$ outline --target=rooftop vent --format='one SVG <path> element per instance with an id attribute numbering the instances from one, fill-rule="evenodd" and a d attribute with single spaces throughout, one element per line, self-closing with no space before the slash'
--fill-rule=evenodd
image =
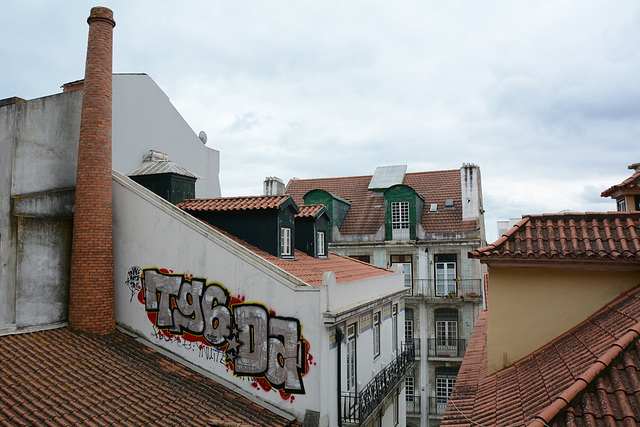
<path id="1" fill-rule="evenodd" d="M 449 198 L 445 200 L 445 208 L 448 209 L 453 209 L 454 207 L 454 202 L 453 198 Z"/>

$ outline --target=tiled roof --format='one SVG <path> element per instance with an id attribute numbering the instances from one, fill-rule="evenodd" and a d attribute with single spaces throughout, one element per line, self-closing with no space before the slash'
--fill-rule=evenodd
<path id="1" fill-rule="evenodd" d="M 151 175 L 171 173 L 198 179 L 202 179 L 199 176 L 176 164 L 169 160 L 165 160 L 161 161 L 149 162 L 147 164 L 133 172 L 126 175 L 129 176 L 136 176 Z"/>
<path id="2" fill-rule="evenodd" d="M 521 360 L 487 377 L 487 311 L 483 311 L 478 318 L 453 390 L 442 424 L 464 426 L 478 425 L 487 426 L 493 425 L 578 426 L 622 425 L 633 426 L 640 424 L 640 347 L 638 341 L 640 334 L 640 285 L 620 295 L 582 323 Z"/>
<path id="3" fill-rule="evenodd" d="M 46 331 L 4 336 L 0 337 L 0 425 L 53 425 L 102 426 L 114 425 L 125 426 L 142 425 L 165 426 L 204 425 L 221 420 L 236 424 L 256 426 L 281 426 L 296 425 L 231 390 L 161 354 L 120 332 L 105 336 L 89 335 L 71 332 L 65 328 Z"/>
<path id="4" fill-rule="evenodd" d="M 474 251 L 468 256 L 483 259 L 512 259 L 535 260 L 545 259 L 586 260 L 625 260 L 636 263 L 640 260 L 640 213 L 610 212 L 606 213 L 572 213 L 533 215 L 526 216 L 494 243 Z"/>
<path id="5" fill-rule="evenodd" d="M 311 179 L 293 179 L 288 183 L 286 192 L 292 196 L 298 205 L 303 204 L 303 196 L 311 190 L 318 189 L 326 191 L 349 201 L 351 205 L 340 229 L 340 233 L 349 235 L 370 234 L 375 234 L 385 222 L 385 209 L 384 196 L 380 193 L 375 193 L 368 190 L 372 175 L 363 176 Z M 404 184 L 410 186 L 425 199 L 425 206 L 422 217 L 422 225 L 426 233 L 439 233 L 465 231 L 473 231 L 477 229 L 476 221 L 462 221 L 460 169 L 450 170 L 409 173 L 405 175 Z M 454 199 L 454 209 L 445 209 L 445 201 L 448 197 Z M 438 203 L 438 213 L 433 213 L 428 212 L 431 203 Z"/>
<path id="6" fill-rule="evenodd" d="M 638 171 L 618 185 L 615 185 L 604 191 L 601 194 L 602 197 L 607 197 L 611 196 L 615 193 L 620 190 L 636 190 L 640 191 L 640 171 Z"/>
<path id="7" fill-rule="evenodd" d="M 324 273 L 330 271 L 335 273 L 337 283 L 342 283 L 357 280 L 376 277 L 388 274 L 392 274 L 393 272 L 373 265 L 350 258 L 335 254 L 330 252 L 327 258 L 319 259 L 308 255 L 302 251 L 295 249 L 295 259 L 282 259 L 258 248 L 234 236 L 227 232 L 216 227 L 212 227 L 233 240 L 249 249 L 266 260 L 291 274 L 311 286 L 321 286 Z"/>
<path id="8" fill-rule="evenodd" d="M 186 211 L 222 211 L 245 210 L 276 209 L 280 207 L 289 197 L 288 195 L 276 195 L 272 196 L 255 196 L 216 198 L 192 199 L 187 199 L 176 206 Z"/>
<path id="9" fill-rule="evenodd" d="M 313 218 L 314 217 L 321 211 L 324 206 L 325 205 L 315 204 L 311 204 L 307 205 L 301 205 L 300 208 L 300 212 L 294 216 L 297 218 L 305 218 L 309 217 Z"/>

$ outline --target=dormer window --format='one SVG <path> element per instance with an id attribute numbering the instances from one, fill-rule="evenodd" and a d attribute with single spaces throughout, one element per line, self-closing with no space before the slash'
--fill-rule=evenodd
<path id="1" fill-rule="evenodd" d="M 447 198 L 445 201 L 445 209 L 453 209 L 454 207 L 454 202 L 453 198 Z"/>
<path id="2" fill-rule="evenodd" d="M 325 232 L 323 231 L 318 231 L 317 234 L 317 255 L 320 256 L 326 256 L 325 247 Z"/>
<path id="3" fill-rule="evenodd" d="M 392 209 L 392 232 L 394 240 L 406 240 L 410 239 L 409 226 L 409 202 L 401 201 L 403 202 L 392 202 L 391 211 Z"/>
<path id="4" fill-rule="evenodd" d="M 281 256 L 291 256 L 292 254 L 291 228 L 285 227 L 281 227 Z"/>
<path id="5" fill-rule="evenodd" d="M 626 212 L 627 210 L 626 204 L 626 200 L 624 196 L 617 199 L 617 210 L 621 212 Z"/>

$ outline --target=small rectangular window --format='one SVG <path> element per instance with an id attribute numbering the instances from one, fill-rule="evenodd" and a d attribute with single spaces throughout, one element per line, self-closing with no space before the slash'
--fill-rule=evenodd
<path id="1" fill-rule="evenodd" d="M 617 199 L 617 210 L 621 212 L 626 212 L 627 210 L 626 205 L 626 201 L 625 197 L 622 197 Z"/>
<path id="2" fill-rule="evenodd" d="M 445 200 L 445 209 L 453 209 L 454 207 L 454 203 L 453 198 L 449 198 Z"/>
<path id="3" fill-rule="evenodd" d="M 282 227 L 281 230 L 281 255 L 284 256 L 289 256 L 292 254 L 291 243 L 291 229 L 286 227 Z"/>
<path id="4" fill-rule="evenodd" d="M 374 358 L 379 357 L 381 352 L 380 347 L 381 327 L 380 322 L 380 312 L 376 312 L 373 316 L 373 334 L 374 332 L 373 341 L 373 348 Z"/>
<path id="5" fill-rule="evenodd" d="M 438 204 L 436 203 L 431 203 L 429 212 L 433 213 L 437 212 L 438 208 Z"/>
<path id="6" fill-rule="evenodd" d="M 325 250 L 325 232 L 323 231 L 318 231 L 317 234 L 317 252 L 318 256 L 324 256 L 326 255 Z"/>

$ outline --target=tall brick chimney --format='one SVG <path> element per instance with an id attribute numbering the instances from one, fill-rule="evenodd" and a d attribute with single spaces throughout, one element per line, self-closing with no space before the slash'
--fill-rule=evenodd
<path id="1" fill-rule="evenodd" d="M 71 262 L 69 316 L 69 327 L 74 330 L 103 335 L 115 332 L 115 310 L 113 260 L 112 179 L 112 53 L 114 20 L 112 11 L 104 7 L 93 7 L 88 20 L 89 32 L 83 93 L 77 169 Z"/>

